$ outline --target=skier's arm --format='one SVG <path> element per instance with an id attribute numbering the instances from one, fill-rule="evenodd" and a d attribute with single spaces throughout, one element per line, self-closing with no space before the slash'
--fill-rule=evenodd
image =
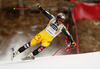
<path id="1" fill-rule="evenodd" d="M 53 17 L 51 14 L 44 9 L 42 7 L 38 2 L 37 5 L 37 6 L 41 11 L 47 18 L 52 19 Z"/>
<path id="2" fill-rule="evenodd" d="M 73 38 L 69 32 L 68 32 L 67 28 L 64 28 L 63 26 L 62 31 L 65 35 L 66 35 L 69 40 L 71 40 L 71 42 L 73 45 L 77 45 L 76 44 L 73 39 Z"/>

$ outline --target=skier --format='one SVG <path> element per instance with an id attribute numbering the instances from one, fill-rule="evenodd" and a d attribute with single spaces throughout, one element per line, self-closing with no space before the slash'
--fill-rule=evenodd
<path id="1" fill-rule="evenodd" d="M 30 47 L 34 46 L 36 44 L 41 42 L 41 46 L 36 49 L 31 53 L 27 56 L 26 55 L 25 59 L 34 59 L 35 57 L 34 56 L 41 52 L 43 50 L 50 45 L 50 44 L 55 37 L 62 32 L 64 32 L 64 33 L 69 40 L 72 44 L 73 47 L 77 45 L 76 44 L 73 39 L 72 37 L 65 26 L 64 27 L 63 23 L 65 19 L 65 15 L 63 13 L 59 13 L 56 18 L 44 9 L 42 7 L 38 2 L 36 5 L 48 19 L 50 19 L 49 23 L 45 29 L 39 33 L 29 42 L 21 47 L 16 51 L 13 53 L 13 57 L 14 57 L 20 53 L 21 53 Z"/>

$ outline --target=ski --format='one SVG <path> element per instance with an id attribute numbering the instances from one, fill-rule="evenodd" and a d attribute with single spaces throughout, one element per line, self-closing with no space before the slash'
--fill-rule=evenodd
<path id="1" fill-rule="evenodd" d="M 11 48 L 11 61 L 13 61 L 13 58 L 14 48 Z"/>
<path id="2" fill-rule="evenodd" d="M 34 57 L 29 58 L 31 57 L 24 57 L 26 58 L 22 58 L 20 59 L 24 61 L 25 60 L 34 60 L 36 58 Z"/>

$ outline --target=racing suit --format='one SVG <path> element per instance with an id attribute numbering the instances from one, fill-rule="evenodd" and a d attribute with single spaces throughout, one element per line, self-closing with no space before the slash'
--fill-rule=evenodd
<path id="1" fill-rule="evenodd" d="M 32 52 L 34 56 L 35 55 L 36 55 L 40 52 L 45 48 L 49 46 L 53 39 L 62 32 L 64 33 L 71 42 L 75 42 L 74 41 L 67 29 L 64 25 L 65 24 L 58 24 L 56 18 L 44 9 L 43 9 L 41 5 L 39 5 L 37 6 L 46 17 L 50 20 L 48 24 L 44 30 L 39 33 L 28 43 L 24 45 L 20 48 L 18 50 L 20 53 L 27 49 L 28 48 L 35 45 L 36 44 L 41 42 L 41 46 L 37 48 L 37 49 Z"/>

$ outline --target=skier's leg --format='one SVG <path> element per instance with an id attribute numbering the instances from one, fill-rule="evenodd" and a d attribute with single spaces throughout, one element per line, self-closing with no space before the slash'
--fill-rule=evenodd
<path id="1" fill-rule="evenodd" d="M 36 49 L 31 53 L 26 57 L 36 56 L 34 55 L 36 55 L 46 48 L 45 46 L 41 46 Z"/>
<path id="2" fill-rule="evenodd" d="M 38 54 L 47 47 L 43 46 L 41 46 L 36 49 L 34 51 L 24 58 L 22 60 L 35 59 L 35 57 L 34 56 Z"/>
<path id="3" fill-rule="evenodd" d="M 41 41 L 41 46 L 34 50 L 34 51 L 30 54 L 34 56 L 41 52 L 43 50 L 50 45 L 50 44 L 54 38 L 50 35 L 47 35 L 49 36 Z"/>
<path id="4" fill-rule="evenodd" d="M 32 52 L 34 56 L 36 55 L 46 48 L 45 46 L 41 46 L 39 47 Z"/>
<path id="5" fill-rule="evenodd" d="M 28 42 L 28 43 L 19 48 L 18 50 L 13 53 L 13 57 L 14 57 L 20 53 L 24 51 L 28 48 L 30 47 L 30 42 Z"/>
<path id="6" fill-rule="evenodd" d="M 30 47 L 30 42 L 26 44 L 19 48 L 18 50 L 20 53 L 24 51 L 28 48 Z"/>
<path id="7" fill-rule="evenodd" d="M 38 34 L 28 43 L 19 48 L 17 51 L 16 50 L 14 54 L 13 52 L 13 57 L 14 57 L 20 53 L 21 53 L 30 47 L 31 47 L 38 43 L 42 40 L 41 35 L 40 33 Z"/>

